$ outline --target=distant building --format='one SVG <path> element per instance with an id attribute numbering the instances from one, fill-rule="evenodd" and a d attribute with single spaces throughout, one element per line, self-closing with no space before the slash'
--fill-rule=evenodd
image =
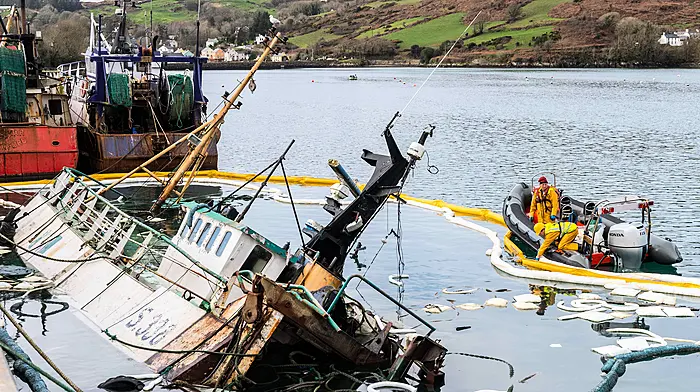
<path id="1" fill-rule="evenodd" d="M 203 57 L 211 58 L 215 50 L 209 47 L 205 47 L 205 48 L 201 50 L 200 55 Z"/>
<path id="2" fill-rule="evenodd" d="M 219 39 L 217 38 L 210 38 L 206 40 L 205 47 L 212 48 L 219 42 Z"/>
<path id="3" fill-rule="evenodd" d="M 165 45 L 163 45 L 157 49 L 160 54 L 163 55 L 171 54 L 175 53 L 175 51 L 169 47 Z"/>
<path id="4" fill-rule="evenodd" d="M 684 44 L 683 43 L 678 35 L 674 33 L 666 33 L 664 31 L 658 41 L 660 45 L 664 45 L 677 46 L 681 46 Z"/>
<path id="5" fill-rule="evenodd" d="M 248 59 L 248 55 L 244 52 L 239 52 L 232 48 L 229 48 L 229 49 L 225 51 L 224 57 L 224 61 L 229 62 L 244 61 Z"/>
<path id="6" fill-rule="evenodd" d="M 220 48 L 216 48 L 210 56 L 208 56 L 211 61 L 220 62 L 220 61 L 224 61 L 225 57 L 225 51 Z"/>
<path id="7" fill-rule="evenodd" d="M 665 31 L 658 40 L 659 44 L 665 45 L 676 46 L 681 46 L 687 43 L 688 40 L 700 38 L 700 31 L 697 29 L 693 31 L 689 29 L 685 29 L 684 31 L 679 31 L 667 33 Z"/>
<path id="8" fill-rule="evenodd" d="M 266 39 L 266 37 L 262 35 L 258 34 L 255 39 L 255 43 L 258 45 L 262 44 Z"/>
<path id="9" fill-rule="evenodd" d="M 282 52 L 280 53 L 271 55 L 270 58 L 272 62 L 285 62 L 289 61 L 289 57 L 286 53 Z"/>

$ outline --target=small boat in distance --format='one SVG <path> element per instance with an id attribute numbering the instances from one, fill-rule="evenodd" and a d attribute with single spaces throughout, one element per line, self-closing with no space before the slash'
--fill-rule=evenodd
<path id="1" fill-rule="evenodd" d="M 353 74 L 349 76 L 349 80 L 358 80 L 358 78 L 356 74 Z"/>
<path id="2" fill-rule="evenodd" d="M 639 271 L 643 263 L 654 263 L 669 265 L 681 262 L 683 259 L 676 245 L 669 239 L 664 239 L 651 233 L 651 212 L 654 201 L 636 196 L 625 196 L 599 201 L 580 202 L 568 196 L 561 196 L 559 214 L 561 221 L 575 222 L 580 230 L 574 242 L 578 245 L 578 251 L 546 251 L 542 257 L 548 261 L 553 261 L 571 266 L 616 271 Z M 534 180 L 540 175 L 533 177 L 531 186 L 525 183 L 516 184 L 503 202 L 503 217 L 516 246 L 526 255 L 533 257 L 544 240 L 534 230 L 534 222 L 530 221 L 528 214 L 534 187 Z M 625 211 L 638 211 L 642 222 L 636 223 L 626 222 L 611 214 Z M 553 182 L 556 188 L 556 176 Z"/>

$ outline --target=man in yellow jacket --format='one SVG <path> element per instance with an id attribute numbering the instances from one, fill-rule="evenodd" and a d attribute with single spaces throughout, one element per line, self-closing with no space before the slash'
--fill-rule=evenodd
<path id="1" fill-rule="evenodd" d="M 572 222 L 554 222 L 545 224 L 541 223 L 535 224 L 534 231 L 540 236 L 544 236 L 544 241 L 540 247 L 537 254 L 537 259 L 539 259 L 547 249 L 558 241 L 557 248 L 559 250 L 578 250 L 578 245 L 573 242 L 578 233 L 578 226 Z"/>
<path id="2" fill-rule="evenodd" d="M 536 223 L 551 223 L 559 213 L 559 196 L 555 187 L 549 185 L 546 176 L 541 176 L 538 181 L 540 185 L 534 190 L 529 212 L 529 216 L 533 221 L 536 216 Z"/>

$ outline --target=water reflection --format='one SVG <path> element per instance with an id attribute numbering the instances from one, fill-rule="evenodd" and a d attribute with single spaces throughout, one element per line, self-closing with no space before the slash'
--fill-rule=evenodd
<path id="1" fill-rule="evenodd" d="M 559 294 L 569 296 L 576 296 L 577 290 L 570 289 L 570 290 L 560 288 L 556 288 L 549 286 L 541 286 L 530 284 L 529 287 L 531 293 L 535 295 L 540 296 L 541 300 L 536 314 L 541 316 L 545 314 L 547 307 L 556 305 L 556 295 Z"/>
<path id="2" fill-rule="evenodd" d="M 18 302 L 13 303 L 10 307 L 11 312 L 17 315 L 17 320 L 24 322 L 28 318 L 40 318 L 42 330 L 41 333 L 44 337 L 48 331 L 47 326 L 47 318 L 62 312 L 69 308 L 69 304 L 66 302 L 55 300 L 51 300 L 52 296 L 48 291 L 43 290 L 28 297 L 23 298 Z M 38 314 L 34 314 L 28 311 L 26 312 L 22 309 L 28 300 L 40 303 L 40 309 Z M 48 306 L 52 305 L 50 309 Z"/>

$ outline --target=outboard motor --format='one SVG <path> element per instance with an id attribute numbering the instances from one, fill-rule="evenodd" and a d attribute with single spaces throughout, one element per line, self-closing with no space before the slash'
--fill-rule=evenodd
<path id="1" fill-rule="evenodd" d="M 608 234 L 608 245 L 613 254 L 615 255 L 624 270 L 634 270 L 638 271 L 641 267 L 645 255 L 648 247 L 646 230 L 643 228 L 638 228 L 631 224 L 627 223 L 619 223 L 610 227 Z"/>

